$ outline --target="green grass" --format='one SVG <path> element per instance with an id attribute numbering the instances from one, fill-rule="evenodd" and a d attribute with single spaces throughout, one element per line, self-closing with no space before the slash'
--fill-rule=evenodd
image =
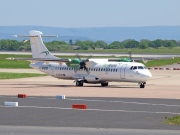
<path id="1" fill-rule="evenodd" d="M 180 116 L 174 116 L 172 117 L 168 118 L 170 117 L 165 117 L 166 121 L 165 119 L 164 124 L 171 124 L 176 125 L 180 125 Z"/>
<path id="2" fill-rule="evenodd" d="M 46 74 L 41 74 L 27 73 L 12 73 L 0 72 L 0 77 L 1 81 L 3 79 L 14 79 L 21 78 L 34 77 L 42 76 L 46 76 Z"/>
<path id="3" fill-rule="evenodd" d="M 9 54 L 11 55 L 7 54 L 0 54 L 0 68 L 15 68 L 13 69 L 20 68 L 30 68 L 29 65 L 30 62 L 26 61 L 22 61 L 12 60 L 8 60 L 5 58 L 11 58 L 9 57 L 18 58 L 31 58 L 31 55 L 13 55 Z"/>
<path id="4" fill-rule="evenodd" d="M 148 67 L 150 67 L 161 66 L 170 65 L 175 63 L 179 63 L 180 62 L 180 58 L 178 56 L 177 58 L 171 59 L 155 60 L 149 61 L 147 63 L 143 63 Z"/>

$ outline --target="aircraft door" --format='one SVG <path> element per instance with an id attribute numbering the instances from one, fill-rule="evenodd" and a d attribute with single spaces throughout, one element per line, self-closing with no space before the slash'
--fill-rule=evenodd
<path id="1" fill-rule="evenodd" d="M 54 75 L 54 67 L 52 66 L 50 66 L 50 73 L 53 77 Z"/>
<path id="2" fill-rule="evenodd" d="M 124 64 L 126 65 L 122 65 L 120 69 L 120 77 L 121 79 L 125 79 L 125 75 L 126 67 L 128 65 Z"/>

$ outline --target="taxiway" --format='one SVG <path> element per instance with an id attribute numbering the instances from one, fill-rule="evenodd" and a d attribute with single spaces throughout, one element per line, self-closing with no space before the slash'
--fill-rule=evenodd
<path id="1" fill-rule="evenodd" d="M 61 127 L 63 134 L 84 134 L 84 131 L 87 130 L 86 134 L 98 133 L 103 134 L 121 133 L 128 134 L 157 134 L 161 135 L 168 134 L 179 134 L 179 126 L 163 124 L 165 117 L 169 117 L 180 114 L 180 82 L 179 84 L 180 76 L 179 71 L 174 70 L 170 71 L 164 70 L 154 70 L 150 72 L 153 74 L 153 78 L 149 81 L 144 89 L 140 89 L 138 85 L 133 83 L 123 83 L 113 82 L 107 87 L 102 87 L 97 84 L 86 84 L 82 87 L 76 87 L 72 80 L 59 80 L 50 76 L 5 80 L 0 80 L 0 123 L 0 128 L 3 133 L 19 133 L 30 134 L 33 128 L 33 133 L 43 133 L 47 128 L 53 134 L 60 132 L 59 127 Z M 72 109 L 72 104 L 87 104 L 87 110 L 82 110 Z M 3 105 L 4 101 L 19 102 L 19 107 L 7 107 Z M 27 95 L 27 99 L 21 99 L 17 98 L 17 94 L 21 94 L 23 93 Z M 66 100 L 60 100 L 56 99 L 56 95 L 60 95 L 66 95 Z M 33 72 L 36 70 L 15 70 L 18 72 Z M 4 69 L 3 72 L 15 72 L 16 71 L 7 70 Z M 70 131 L 67 127 L 71 129 Z"/>

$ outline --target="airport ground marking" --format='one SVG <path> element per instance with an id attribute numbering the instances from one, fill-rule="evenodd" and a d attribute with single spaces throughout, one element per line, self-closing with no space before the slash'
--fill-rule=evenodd
<path id="1" fill-rule="evenodd" d="M 141 113 L 156 114 L 167 114 L 180 115 L 180 111 L 179 113 L 175 112 L 158 112 L 144 111 L 139 111 L 125 110 L 112 110 L 98 109 L 84 109 L 86 110 L 82 109 L 76 109 L 70 108 L 56 107 L 48 107 L 34 106 L 20 106 L 16 107 L 6 106 L 0 106 L 0 108 L 28 108 L 43 109 L 50 109 L 65 110 L 78 110 L 83 111 L 81 110 L 86 111 L 92 111 L 107 112 L 117 112 L 132 113 Z"/>
<path id="2" fill-rule="evenodd" d="M 163 106 L 174 107 L 180 107 L 180 105 L 175 105 L 161 104 L 145 103 L 136 102 L 132 102 L 120 101 L 122 100 L 118 101 L 114 101 L 100 100 L 95 100 L 81 99 L 76 99 L 66 98 L 66 100 L 75 100 L 84 101 L 97 102 L 103 102 L 116 103 L 132 104 L 143 105 L 159 106 Z"/>
<path id="3" fill-rule="evenodd" d="M 147 103 L 135 102 L 130 102 L 119 100 L 120 101 L 115 101 L 101 100 L 95 100 L 83 99 L 79 99 L 67 98 L 64 100 L 71 100 L 80 101 L 95 102 L 103 102 L 108 103 L 106 102 L 111 103 L 119 103 L 130 104 L 143 105 L 158 106 L 174 107 L 176 107 L 180 108 L 180 105 L 176 105 L 162 104 Z M 44 97 L 46 98 L 42 98 L 45 99 L 56 100 L 56 97 L 48 98 Z M 16 97 L 7 97 L 10 98 L 18 98 Z M 30 98 L 38 98 L 36 97 L 27 97 Z M 5 96 L 0 96 L 0 97 L 4 97 Z M 6 95 L 5 97 L 7 98 Z"/>

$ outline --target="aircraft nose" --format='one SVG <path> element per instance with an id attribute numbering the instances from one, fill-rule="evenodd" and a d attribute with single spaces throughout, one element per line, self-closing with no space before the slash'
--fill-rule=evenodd
<path id="1" fill-rule="evenodd" d="M 147 80 L 151 79 L 152 78 L 152 74 L 150 72 L 146 72 L 144 75 Z"/>

